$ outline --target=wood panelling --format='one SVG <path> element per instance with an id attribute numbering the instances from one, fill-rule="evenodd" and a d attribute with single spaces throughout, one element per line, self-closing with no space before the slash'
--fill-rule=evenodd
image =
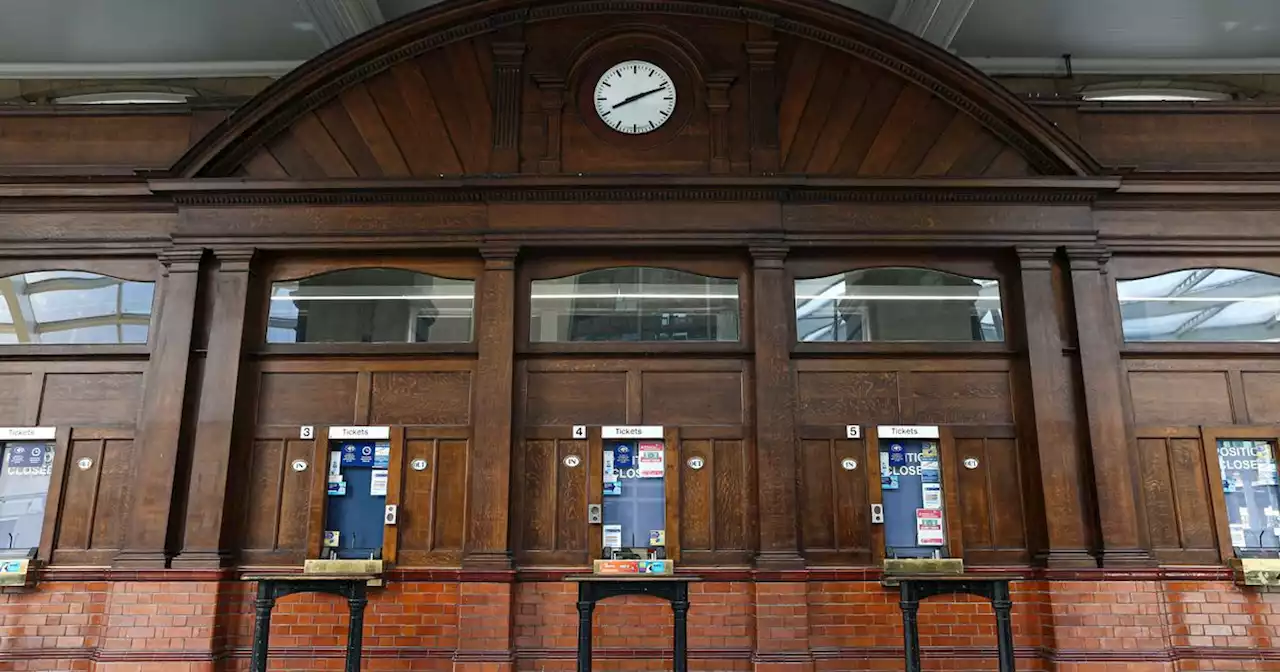
<path id="1" fill-rule="evenodd" d="M 543 426 L 583 424 L 606 424 L 625 423 L 627 415 L 627 375 L 625 371 L 599 372 L 586 371 L 574 373 L 549 371 L 528 373 L 523 397 L 525 406 L 525 424 Z"/>
<path id="2" fill-rule="evenodd" d="M 1174 425 L 1191 426 L 1203 424 L 1223 425 L 1234 423 L 1226 372 L 1166 371 L 1134 371 L 1129 374 L 1129 384 L 1132 400 L 1134 424 L 1139 425 Z"/>
<path id="3" fill-rule="evenodd" d="M 800 460 L 799 506 L 802 544 L 805 557 L 812 563 L 867 564 L 872 563 L 874 536 L 869 516 L 868 469 L 873 469 L 873 461 L 868 459 L 865 440 L 803 439 L 799 440 Z M 844 470 L 840 464 L 847 458 L 855 459 L 858 464 L 854 470 Z"/>
<path id="4" fill-rule="evenodd" d="M 131 175 L 135 169 L 166 169 L 191 146 L 193 118 L 191 111 L 117 115 L 103 114 L 68 116 L 50 108 L 47 116 L 28 113 L 22 116 L 0 116 L 0 174 L 108 174 Z"/>
<path id="5" fill-rule="evenodd" d="M 1138 428 L 1137 444 L 1141 480 L 1152 551 L 1161 563 L 1198 564 L 1216 563 L 1218 554 L 1212 499 L 1222 485 L 1211 481 L 1204 448 L 1197 432 L 1180 431 L 1176 428 Z"/>
<path id="6" fill-rule="evenodd" d="M 131 483 L 132 463 L 135 458 L 130 430 L 79 430 L 72 433 L 68 464 L 73 465 L 68 471 L 60 505 L 59 527 L 54 547 L 53 561 L 61 564 L 108 565 L 121 547 L 125 525 L 127 498 Z M 86 458 L 91 461 L 88 470 L 74 465 Z"/>
<path id="7" fill-rule="evenodd" d="M 743 375 L 737 372 L 709 373 L 649 372 L 641 373 L 643 423 L 659 425 L 741 425 L 745 422 L 744 385 Z"/>
<path id="8" fill-rule="evenodd" d="M 470 423 L 470 374 L 466 372 L 377 372 L 372 375 L 372 400 L 370 404 L 370 424 L 437 425 L 465 425 Z"/>
<path id="9" fill-rule="evenodd" d="M 1244 371 L 1241 375 L 1249 421 L 1256 424 L 1267 423 L 1280 423 L 1280 373 L 1248 371 Z"/>
<path id="10" fill-rule="evenodd" d="M 655 11 L 620 33 L 617 15 L 572 16 L 529 23 L 524 32 L 525 51 L 519 109 L 519 169 L 526 173 L 655 173 L 688 175 L 749 172 L 753 142 L 777 146 L 781 173 L 877 177 L 1019 177 L 1037 174 L 1021 151 L 950 102 L 892 69 L 806 37 L 782 34 L 776 45 L 775 86 L 753 77 L 747 36 L 740 19 L 689 14 L 677 16 Z M 433 49 L 345 87 L 249 152 L 230 173 L 264 179 L 395 178 L 490 173 L 494 118 L 493 46 L 489 36 L 480 35 Z M 626 136 L 608 129 L 596 118 L 592 100 L 595 79 L 612 63 L 640 57 L 659 63 L 675 80 L 678 106 L 670 122 L 650 135 Z M 753 137 L 751 104 L 777 106 L 776 128 L 760 128 L 755 133 L 776 133 L 778 139 Z M 751 94 L 752 85 L 774 99 Z"/>
<path id="11" fill-rule="evenodd" d="M 245 490 L 244 526 L 241 546 L 242 561 L 247 564 L 301 564 L 307 552 L 309 516 L 312 498 L 324 494 L 312 492 L 312 471 L 295 471 L 290 466 L 293 460 L 302 459 L 312 462 L 316 453 L 316 441 L 273 437 L 297 436 L 297 427 L 259 428 L 260 436 L 273 436 L 254 440 L 246 469 L 240 472 L 248 478 Z M 313 469 L 321 469 L 324 465 L 314 465 Z"/>
<path id="12" fill-rule="evenodd" d="M 590 465 L 601 468 L 600 460 L 593 460 L 587 441 L 549 438 L 545 439 L 525 439 L 514 460 L 518 495 L 512 499 L 517 503 L 519 524 L 517 559 L 532 563 L 558 564 L 585 563 L 589 559 L 587 511 Z M 577 455 L 581 461 L 577 467 L 568 467 L 563 459 L 571 455 Z"/>
<path id="13" fill-rule="evenodd" d="M 1109 166 L 1123 166 L 1145 171 L 1183 170 L 1198 171 L 1280 171 L 1280 158 L 1275 149 L 1280 140 L 1280 117 L 1273 107 L 1256 107 L 1234 110 L 1224 107 L 1219 111 L 1201 104 L 1180 106 L 1164 105 L 1159 109 L 1137 106 L 1126 109 L 1107 103 L 1107 109 L 1093 104 L 1065 111 L 1060 108 L 1044 109 L 1053 118 L 1061 120 L 1064 128 L 1078 128 L 1077 138 L 1099 162 Z"/>
<path id="14" fill-rule="evenodd" d="M 961 519 L 966 560 L 974 564 L 1017 564 L 1029 561 L 1022 491 L 1022 477 L 1018 445 L 1013 438 L 955 438 L 956 464 L 961 466 L 966 458 L 978 459 L 978 466 L 974 469 L 962 468 L 957 470 Z"/>
<path id="15" fill-rule="evenodd" d="M 25 411 L 26 396 L 28 381 L 32 377 L 28 374 L 18 374 L 0 374 L 0 425 L 11 426 L 26 424 Z"/>
<path id="16" fill-rule="evenodd" d="M 357 376 L 355 372 L 328 373 L 314 372 L 268 372 L 261 375 L 258 396 L 258 421 L 259 425 L 320 424 L 353 424 L 355 415 Z"/>
<path id="17" fill-rule="evenodd" d="M 400 507 L 401 515 L 397 525 L 399 532 L 399 554 L 396 563 L 402 566 L 457 565 L 463 549 L 466 518 L 468 440 L 417 437 L 411 428 L 405 442 L 405 458 L 401 463 L 407 465 L 418 459 L 426 460 L 427 468 L 423 470 L 403 469 L 403 487 Z"/>
<path id="18" fill-rule="evenodd" d="M 116 425 L 132 426 L 136 422 L 142 390 L 142 375 L 127 373 L 54 373 L 46 376 L 39 421 L 45 425 L 111 426 Z"/>
<path id="19" fill-rule="evenodd" d="M 683 439 L 679 446 L 677 467 L 680 471 L 680 486 L 679 519 L 681 564 L 742 564 L 750 559 L 752 520 L 748 517 L 751 510 L 751 458 L 744 440 L 704 439 Z M 697 471 L 688 467 L 688 460 L 700 456 L 705 465 Z"/>
<path id="20" fill-rule="evenodd" d="M 858 424 L 1006 425 L 1014 422 L 1007 361 L 986 360 L 969 363 L 958 361 L 908 362 L 897 364 L 887 360 L 872 362 L 825 360 L 797 361 L 797 424 L 819 426 Z"/>

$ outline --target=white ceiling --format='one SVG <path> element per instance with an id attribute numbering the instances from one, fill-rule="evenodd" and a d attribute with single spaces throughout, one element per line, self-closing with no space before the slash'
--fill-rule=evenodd
<path id="1" fill-rule="evenodd" d="M 0 0 L 0 78 L 59 78 L 278 75 L 321 52 L 332 43 L 385 20 L 393 19 L 439 0 Z M 1077 73 L 1167 74 L 1280 72 L 1280 0 L 834 0 L 890 21 L 951 49 L 992 74 L 1060 72 L 1063 54 L 1070 54 Z"/>

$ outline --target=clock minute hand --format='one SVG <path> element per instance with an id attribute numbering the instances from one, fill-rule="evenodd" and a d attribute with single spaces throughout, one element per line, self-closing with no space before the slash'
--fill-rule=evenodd
<path id="1" fill-rule="evenodd" d="M 611 109 L 615 109 L 638 100 L 652 94 L 660 91 L 666 88 L 664 84 L 663 86 L 631 96 L 612 106 Z"/>

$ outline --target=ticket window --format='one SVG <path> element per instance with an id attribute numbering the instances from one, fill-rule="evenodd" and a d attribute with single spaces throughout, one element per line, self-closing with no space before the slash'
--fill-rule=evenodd
<path id="1" fill-rule="evenodd" d="M 1280 484 L 1277 480 L 1277 437 L 1239 438 L 1211 437 L 1217 453 L 1229 541 L 1235 556 L 1242 558 L 1274 558 L 1280 555 Z"/>
<path id="2" fill-rule="evenodd" d="M 602 432 L 603 459 L 602 526 L 602 559 L 649 560 L 667 558 L 666 540 L 667 520 L 666 493 L 666 446 L 662 427 L 603 427 Z"/>
<path id="3" fill-rule="evenodd" d="M 948 556 L 946 514 L 939 428 L 930 426 L 882 426 L 877 428 L 877 444 L 880 469 L 885 547 L 884 551 L 886 559 L 944 558 Z"/>
<path id="4" fill-rule="evenodd" d="M 382 560 L 385 525 L 394 524 L 394 511 L 387 506 L 388 481 L 391 453 L 390 427 L 331 427 L 329 432 L 326 471 L 326 502 L 321 557 L 325 559 L 358 560 Z"/>
<path id="5" fill-rule="evenodd" d="M 55 428 L 29 427 L 25 428 L 0 428 L 0 573 L 19 570 L 17 565 L 34 558 L 40 545 L 44 526 L 48 495 L 52 479 L 55 451 Z M 25 574 L 25 565 L 20 572 Z"/>

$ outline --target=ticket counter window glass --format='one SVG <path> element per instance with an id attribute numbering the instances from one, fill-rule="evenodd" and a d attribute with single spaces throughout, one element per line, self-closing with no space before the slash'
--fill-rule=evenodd
<path id="1" fill-rule="evenodd" d="M 739 296 L 737 280 L 708 277 L 682 271 L 660 268 L 628 267 L 597 270 L 562 278 L 533 281 L 531 289 L 531 341 L 540 342 L 730 342 L 739 340 Z"/>
<path id="2" fill-rule="evenodd" d="M 39 344 L 86 345 L 143 344 L 147 342 L 154 295 L 154 283 L 129 281 L 92 273 L 73 271 L 40 271 L 0 278 L 0 344 Z"/>
<path id="3" fill-rule="evenodd" d="M 802 342 L 861 342 L 924 341 L 999 342 L 1005 340 L 999 281 L 970 278 L 928 269 L 902 268 L 878 268 L 852 271 L 826 277 L 796 280 L 795 288 L 797 339 Z"/>
<path id="4" fill-rule="evenodd" d="M 1266 555 L 1273 556 L 1280 551 L 1280 486 L 1277 482 L 1276 446 L 1270 441 L 1254 440 L 1219 440 L 1217 447 L 1231 543 L 1237 554 L 1243 557 Z"/>
<path id="5" fill-rule="evenodd" d="M 0 442 L 0 450 L 3 454 L 3 467 L 0 471 L 0 550 L 26 550 L 38 547 L 44 520 L 47 495 L 51 479 L 54 453 L 52 444 L 44 442 Z"/>
<path id="6" fill-rule="evenodd" d="M 400 269 L 352 269 L 333 272 L 293 281 L 272 283 L 267 342 L 272 343 L 447 343 L 468 342 L 472 339 L 475 281 L 448 279 Z"/>
<path id="7" fill-rule="evenodd" d="M 1151 277 L 1117 282 L 1122 327 L 1125 340 L 1132 342 L 1170 341 L 1195 342 L 1280 342 L 1280 277 L 1251 271 L 1216 268 L 1183 270 Z"/>

